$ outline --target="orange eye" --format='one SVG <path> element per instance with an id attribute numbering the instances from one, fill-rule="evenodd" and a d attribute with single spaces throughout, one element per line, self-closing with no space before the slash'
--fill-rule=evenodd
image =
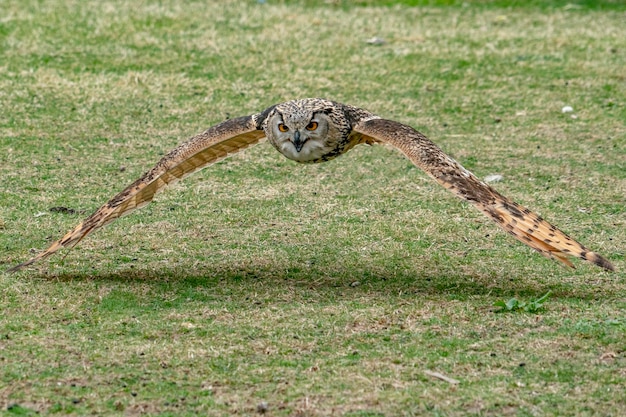
<path id="1" fill-rule="evenodd" d="M 312 131 L 317 129 L 318 125 L 318 123 L 314 121 L 311 121 L 306 127 L 306 129 Z"/>
<path id="2" fill-rule="evenodd" d="M 283 123 L 279 123 L 278 125 L 278 129 L 282 132 L 286 132 L 290 129 Z"/>

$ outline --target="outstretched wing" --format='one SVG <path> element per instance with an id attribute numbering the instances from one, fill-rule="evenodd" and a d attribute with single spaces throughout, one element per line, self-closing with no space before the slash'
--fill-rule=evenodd
<path id="1" fill-rule="evenodd" d="M 464 199 L 470 202 L 518 240 L 526 244 L 546 256 L 560 261 L 570 267 L 574 267 L 567 256 L 573 256 L 593 263 L 607 270 L 614 271 L 613 265 L 600 255 L 589 250 L 534 213 L 502 195 L 479 179 L 446 154 L 436 145 L 422 134 L 409 126 L 393 121 L 382 119 L 370 119 L 356 123 L 353 129 L 354 134 L 362 136 L 361 141 L 374 140 L 388 143 L 403 152 L 410 160 L 447 189 Z"/>
<path id="2" fill-rule="evenodd" d="M 27 261 L 8 270 L 13 272 L 46 258 L 63 248 L 75 245 L 87 235 L 120 217 L 124 216 L 149 203 L 155 195 L 166 187 L 207 166 L 259 142 L 265 135 L 257 122 L 257 118 L 261 118 L 262 114 L 228 120 L 210 128 L 203 133 L 193 137 L 173 150 L 165 156 L 149 171 L 109 201 L 60 239 L 51 244 L 49 248 Z"/>

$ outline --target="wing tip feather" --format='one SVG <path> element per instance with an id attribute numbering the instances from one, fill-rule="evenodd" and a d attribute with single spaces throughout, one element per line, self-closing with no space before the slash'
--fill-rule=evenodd
<path id="1" fill-rule="evenodd" d="M 28 266 L 37 261 L 37 257 L 34 257 L 29 260 L 25 262 L 21 263 L 6 270 L 7 273 L 15 273 L 22 269 L 23 268 Z"/>
<path id="2" fill-rule="evenodd" d="M 14 273 L 20 270 L 37 262 L 48 257 L 57 251 L 63 246 L 58 241 L 49 248 L 26 261 L 17 265 L 6 270 L 7 273 Z"/>
<path id="3" fill-rule="evenodd" d="M 584 258 L 582 258 L 610 272 L 615 272 L 616 270 L 613 264 L 601 255 L 597 253 L 593 252 L 588 252 Z"/>

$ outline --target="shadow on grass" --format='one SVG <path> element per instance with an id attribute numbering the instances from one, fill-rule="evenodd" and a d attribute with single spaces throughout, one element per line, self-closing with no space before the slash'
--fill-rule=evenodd
<path id="1" fill-rule="evenodd" d="M 303 294 L 313 292 L 329 300 L 347 297 L 371 296 L 378 297 L 424 297 L 463 301 L 475 297 L 491 297 L 499 299 L 509 297 L 537 298 L 551 290 L 551 298 L 590 300 L 613 298 L 623 287 L 623 274 L 611 274 L 600 271 L 563 273 L 564 269 L 556 264 L 551 272 L 543 275 L 538 272 L 530 274 L 526 271 L 507 271 L 506 277 L 497 275 L 494 271 L 477 272 L 470 269 L 467 273 L 451 268 L 426 267 L 420 271 L 393 271 L 382 268 L 371 269 L 334 266 L 326 268 L 293 269 L 251 264 L 244 268 L 205 265 L 194 269 L 163 267 L 156 269 L 145 267 L 132 267 L 114 272 L 90 272 L 37 274 L 36 278 L 66 282 L 92 282 L 131 286 L 148 285 L 158 292 L 171 292 L 192 295 L 196 288 L 217 296 L 228 294 L 244 298 L 254 294 L 261 296 L 288 291 Z M 595 281 L 589 281 L 590 275 Z"/>

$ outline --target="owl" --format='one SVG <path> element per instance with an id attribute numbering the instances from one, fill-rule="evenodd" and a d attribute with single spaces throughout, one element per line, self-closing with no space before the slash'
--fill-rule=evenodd
<path id="1" fill-rule="evenodd" d="M 205 167 L 258 143 L 266 138 L 275 149 L 287 158 L 300 163 L 317 163 L 334 159 L 360 144 L 386 143 L 397 149 L 438 183 L 462 199 L 469 202 L 515 238 L 547 257 L 555 259 L 572 268 L 570 257 L 580 258 L 610 271 L 614 270 L 613 265 L 601 255 L 590 250 L 530 210 L 504 196 L 462 166 L 421 133 L 407 125 L 380 117 L 364 109 L 320 98 L 294 100 L 271 106 L 259 113 L 225 121 L 188 140 L 168 153 L 151 169 L 50 246 L 29 260 L 10 269 L 16 271 L 48 257 L 62 248 L 72 247 L 92 232 L 149 203 L 155 195 L 166 187 Z"/>

